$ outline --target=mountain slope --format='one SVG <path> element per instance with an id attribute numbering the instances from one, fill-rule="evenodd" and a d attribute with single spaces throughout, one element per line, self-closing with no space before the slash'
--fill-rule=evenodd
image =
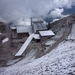
<path id="1" fill-rule="evenodd" d="M 35 58 L 30 56 L 34 53 L 32 51 L 32 54 L 28 54 L 24 59 L 17 63 L 11 66 L 2 68 L 1 66 L 0 71 L 0 75 L 75 75 L 75 31 L 74 33 L 75 28 L 75 24 L 73 24 L 72 27 L 71 32 L 68 37 L 65 37 L 67 38 L 63 41 L 55 48 L 49 53 L 48 53 L 45 55 L 37 59 L 33 59 Z M 58 32 L 56 33 L 60 32 L 60 33 L 61 35 L 63 30 L 61 31 L 58 30 L 60 29 L 55 30 Z M 55 38 L 54 36 L 53 40 Z M 60 23 L 61 25 L 61 20 Z"/>

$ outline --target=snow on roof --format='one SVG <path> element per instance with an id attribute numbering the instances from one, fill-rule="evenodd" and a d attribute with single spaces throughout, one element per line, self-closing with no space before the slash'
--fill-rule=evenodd
<path id="1" fill-rule="evenodd" d="M 40 38 L 39 34 L 34 34 L 34 39 L 40 39 Z"/>
<path id="2" fill-rule="evenodd" d="M 26 49 L 29 44 L 33 38 L 34 36 L 34 34 L 31 34 L 28 38 L 24 43 L 20 49 L 16 54 L 15 56 L 21 56 Z"/>
<path id="3" fill-rule="evenodd" d="M 53 30 L 48 30 L 44 31 L 39 31 L 40 35 L 43 36 L 49 36 L 56 35 L 51 31 Z"/>
<path id="4" fill-rule="evenodd" d="M 33 23 L 34 32 L 36 32 L 36 30 L 46 30 L 47 29 L 46 25 L 45 25 L 42 23 Z"/>
<path id="5" fill-rule="evenodd" d="M 75 40 L 75 24 L 72 24 L 71 34 L 67 37 L 67 39 L 71 39 Z"/>
<path id="6" fill-rule="evenodd" d="M 14 26 L 10 26 L 10 27 L 12 30 L 17 28 Z"/>
<path id="7" fill-rule="evenodd" d="M 17 33 L 22 33 L 29 32 L 27 33 L 32 34 L 32 26 L 26 26 L 22 25 L 24 26 L 17 26 Z"/>
<path id="8" fill-rule="evenodd" d="M 8 41 L 9 39 L 10 38 L 6 38 L 2 40 L 2 43 L 4 43 Z"/>

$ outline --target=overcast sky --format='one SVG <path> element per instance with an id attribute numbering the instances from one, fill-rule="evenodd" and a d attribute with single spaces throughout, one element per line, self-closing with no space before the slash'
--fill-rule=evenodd
<path id="1" fill-rule="evenodd" d="M 66 15 L 62 14 L 64 12 L 64 8 L 69 9 L 73 8 L 71 7 L 75 5 L 75 0 L 0 0 L 0 20 L 7 19 L 5 20 L 11 21 L 16 20 L 21 18 L 24 19 L 22 18 L 27 18 L 35 16 L 40 16 L 40 15 L 53 17 L 54 18 L 58 17 L 62 17 Z"/>

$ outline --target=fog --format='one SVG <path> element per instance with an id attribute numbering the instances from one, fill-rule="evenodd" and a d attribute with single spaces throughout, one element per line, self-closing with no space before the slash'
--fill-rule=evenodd
<path id="1" fill-rule="evenodd" d="M 75 5 L 75 0 L 0 0 L 0 20 L 3 21 L 7 22 L 6 21 L 8 22 L 12 21 L 12 22 L 17 20 L 20 19 L 24 19 L 32 17 L 37 17 L 42 15 L 44 17 L 49 16 L 54 18 L 58 17 L 62 17 L 66 15 L 62 14 L 64 12 L 64 8 L 69 9 L 71 9 L 72 6 Z"/>

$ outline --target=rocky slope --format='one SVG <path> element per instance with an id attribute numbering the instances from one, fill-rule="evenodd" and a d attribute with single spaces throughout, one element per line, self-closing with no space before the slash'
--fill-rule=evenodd
<path id="1" fill-rule="evenodd" d="M 0 69 L 0 75 L 75 75 L 75 31 L 74 33 L 75 29 L 75 14 L 72 15 L 66 18 L 64 18 L 56 22 L 52 23 L 52 28 L 51 28 L 56 34 L 55 36 L 50 39 L 50 38 L 43 42 L 44 43 L 48 44 L 49 42 L 49 45 L 52 45 L 60 39 L 64 34 L 65 37 L 65 33 L 64 33 L 65 31 L 68 32 L 66 28 L 68 23 L 72 23 L 71 25 L 71 29 L 67 36 L 54 48 L 49 52 L 45 55 L 37 59 L 35 59 L 35 50 L 31 50 L 26 56 L 24 59 L 17 63 L 11 66 L 2 68 L 1 66 Z M 47 48 L 49 48 L 48 50 L 52 47 L 48 46 Z M 68 29 L 70 28 L 69 26 Z"/>
<path id="2" fill-rule="evenodd" d="M 12 41 L 11 36 L 11 31 L 9 26 L 2 22 L 0 22 L 0 66 L 5 66 L 8 61 L 8 60 L 13 59 L 12 53 L 15 49 L 12 47 L 11 42 Z"/>

